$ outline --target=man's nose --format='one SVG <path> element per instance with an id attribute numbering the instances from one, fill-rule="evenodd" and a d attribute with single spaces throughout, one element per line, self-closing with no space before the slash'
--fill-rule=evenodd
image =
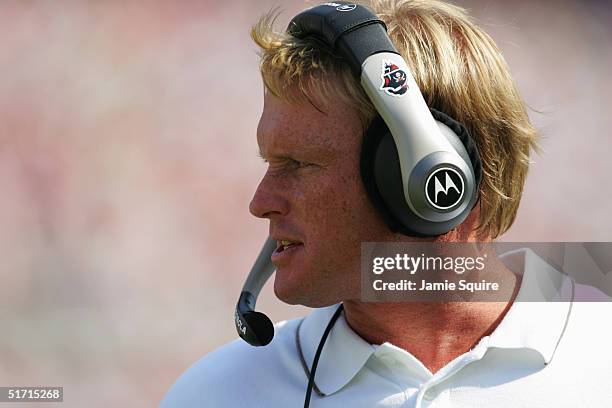
<path id="1" fill-rule="evenodd" d="M 289 203 L 284 193 L 287 193 L 281 187 L 276 185 L 273 177 L 266 175 L 261 181 L 250 203 L 249 208 L 250 213 L 256 217 L 261 218 L 270 218 L 274 215 L 286 215 L 289 211 Z"/>

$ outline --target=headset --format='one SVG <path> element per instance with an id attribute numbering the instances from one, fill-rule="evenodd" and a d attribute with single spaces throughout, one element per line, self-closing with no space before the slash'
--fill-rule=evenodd
<path id="1" fill-rule="evenodd" d="M 478 193 L 482 175 L 482 166 L 477 147 L 465 126 L 443 113 L 428 107 L 407 64 L 390 40 L 385 23 L 366 7 L 341 1 L 325 3 L 303 11 L 291 20 L 286 32 L 297 38 L 305 40 L 345 60 L 360 80 L 361 85 L 379 114 L 364 133 L 360 163 L 361 176 L 369 198 L 392 231 L 415 237 L 431 237 L 446 233 L 464 221 L 478 201 Z M 277 246 L 275 241 L 268 237 L 243 287 L 236 307 L 235 322 L 239 336 L 253 346 L 266 346 L 274 337 L 274 327 L 269 318 L 255 309 L 257 298 L 263 286 L 274 271 L 270 258 Z M 315 356 L 310 375 L 305 406 L 308 406 L 318 357 L 331 327 L 340 314 L 341 305 L 328 325 Z"/>

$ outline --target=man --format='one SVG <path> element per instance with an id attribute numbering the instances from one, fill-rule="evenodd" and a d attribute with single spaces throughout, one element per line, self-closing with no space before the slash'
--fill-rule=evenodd
<path id="1" fill-rule="evenodd" d="M 475 407 L 568 407 L 580 404 L 592 407 L 612 406 L 612 396 L 606 381 L 612 380 L 611 357 L 605 350 L 611 332 L 588 326 L 590 307 L 578 308 L 567 302 L 540 304 L 518 302 L 524 294 L 525 281 L 538 278 L 534 273 L 555 273 L 530 251 L 514 251 L 495 267 L 511 289 L 511 297 L 505 302 L 440 302 L 370 303 L 360 300 L 361 242 L 464 242 L 491 241 L 507 231 L 515 218 L 528 168 L 529 149 L 537 149 L 537 136 L 503 58 L 490 37 L 474 24 L 463 9 L 434 0 L 419 1 L 383 0 L 367 4 L 387 24 L 388 34 L 409 65 L 429 106 L 445 113 L 466 125 L 475 141 L 482 159 L 483 173 L 478 203 L 464 222 L 446 234 L 432 238 L 417 238 L 391 231 L 367 196 L 359 170 L 362 134 L 377 113 L 346 63 L 315 44 L 272 29 L 273 15 L 263 17 L 251 34 L 261 49 L 261 71 L 265 86 L 264 110 L 256 133 L 261 155 L 269 167 L 250 204 L 251 214 L 270 221 L 270 236 L 280 244 L 272 259 L 276 269 L 274 292 L 284 302 L 318 308 L 308 317 L 277 324 L 275 338 L 267 347 L 253 348 L 239 339 L 201 359 L 180 378 L 163 401 L 161 407 L 301 407 L 316 349 L 324 330 L 340 303 L 345 307 L 324 345 L 314 383 L 313 407 Z M 522 277 L 505 268 L 507 264 L 522 265 Z"/>

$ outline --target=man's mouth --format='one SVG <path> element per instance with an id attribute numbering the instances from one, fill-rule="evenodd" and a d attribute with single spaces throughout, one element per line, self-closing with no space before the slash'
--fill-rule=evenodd
<path id="1" fill-rule="evenodd" d="M 283 240 L 279 240 L 281 241 L 277 241 L 277 247 L 275 253 L 280 253 L 302 244 L 302 243 L 297 241 Z"/>

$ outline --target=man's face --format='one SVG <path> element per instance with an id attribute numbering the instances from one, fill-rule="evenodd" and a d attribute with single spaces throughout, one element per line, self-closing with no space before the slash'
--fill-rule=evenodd
<path id="1" fill-rule="evenodd" d="M 318 307 L 333 304 L 341 300 L 359 298 L 360 266 L 360 246 L 362 241 L 380 241 L 388 239 L 389 231 L 368 200 L 359 173 L 359 161 L 362 138 L 362 129 L 356 112 L 341 105 L 322 107 L 324 114 L 310 104 L 290 105 L 267 92 L 264 99 L 264 110 L 258 126 L 257 137 L 262 156 L 268 163 L 268 170 L 259 185 L 250 205 L 252 215 L 270 220 L 269 234 L 280 243 L 271 259 L 276 267 L 275 294 L 286 303 Z M 281 245 L 281 241 L 286 241 L 287 246 Z"/>

